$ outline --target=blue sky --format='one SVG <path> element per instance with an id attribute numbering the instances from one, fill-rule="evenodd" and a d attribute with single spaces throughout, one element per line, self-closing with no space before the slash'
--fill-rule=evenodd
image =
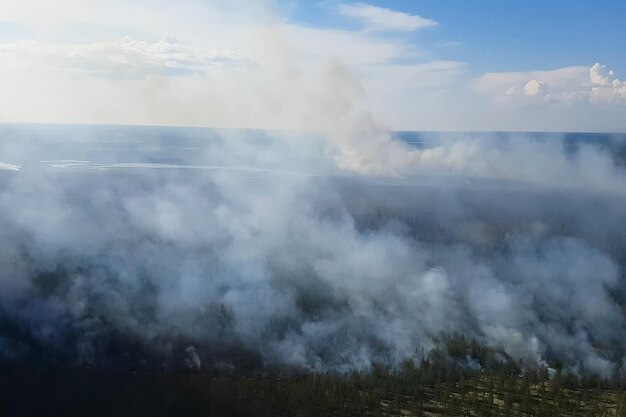
<path id="1" fill-rule="evenodd" d="M 438 26 L 412 34 L 411 40 L 419 45 L 427 45 L 434 58 L 459 60 L 469 63 L 472 70 L 477 73 L 492 71 L 522 71 L 553 68 L 602 62 L 621 73 L 626 72 L 626 53 L 622 53 L 626 45 L 626 2 L 622 0 L 523 0 L 391 0 L 367 2 L 374 5 L 422 16 L 436 21 Z M 291 7 L 294 19 L 304 25 L 354 29 L 358 25 L 349 19 L 329 12 L 337 2 L 322 1 L 318 2 L 285 2 L 286 7 Z M 458 47 L 451 47 L 458 41 Z"/>
<path id="2" fill-rule="evenodd" d="M 37 121 L 307 128 L 302 121 L 325 123 L 309 117 L 312 95 L 318 103 L 339 100 L 329 68 L 341 67 L 347 83 L 362 93 L 350 92 L 351 109 L 367 109 L 373 119 L 394 129 L 439 130 L 545 130 L 626 131 L 626 55 L 623 51 L 626 34 L 626 2 L 619 0 L 584 1 L 580 0 L 426 0 L 358 1 L 234 0 L 227 2 L 215 0 L 23 0 L 0 2 L 0 121 Z"/>

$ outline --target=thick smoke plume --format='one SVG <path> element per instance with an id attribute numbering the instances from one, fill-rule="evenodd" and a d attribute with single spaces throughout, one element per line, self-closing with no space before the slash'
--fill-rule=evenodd
<path id="1" fill-rule="evenodd" d="M 215 131 L 199 129 L 45 126 L 3 126 L 0 153 L 7 169 L 0 172 L 0 355 L 3 361 L 115 367 L 252 369 L 273 364 L 316 370 L 365 369 L 375 362 L 394 363 L 429 351 L 440 332 L 461 332 L 533 367 L 557 360 L 573 371 L 589 370 L 606 375 L 623 366 L 626 246 L 626 184 L 623 136 L 604 136 L 601 143 L 565 135 L 419 135 L 402 141 L 384 133 L 366 133 L 360 146 L 355 139 L 328 140 L 329 135 L 250 131 Z M 386 177 L 357 173 L 373 163 L 379 164 L 375 171 Z"/>

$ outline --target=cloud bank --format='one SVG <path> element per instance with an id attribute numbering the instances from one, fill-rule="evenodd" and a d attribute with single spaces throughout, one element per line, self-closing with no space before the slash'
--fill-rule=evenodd
<path id="1" fill-rule="evenodd" d="M 603 65 L 597 63 L 589 68 L 581 67 L 570 67 L 549 71 L 540 71 L 524 73 L 493 73 L 487 74 L 478 79 L 476 84 L 478 89 L 496 95 L 501 102 L 523 103 L 530 104 L 536 102 L 559 104 L 572 106 L 578 104 L 603 105 L 626 105 L 626 83 L 616 78 L 614 72 Z"/>

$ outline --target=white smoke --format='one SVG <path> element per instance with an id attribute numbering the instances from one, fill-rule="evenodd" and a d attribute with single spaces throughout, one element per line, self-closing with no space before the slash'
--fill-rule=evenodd
<path id="1" fill-rule="evenodd" d="M 151 120 L 169 120 L 159 103 L 178 98 L 180 113 L 224 112 L 241 127 L 251 120 L 282 121 L 298 132 L 203 132 L 194 139 L 192 131 L 142 128 L 10 127 L 3 129 L 0 157 L 22 167 L 18 172 L 0 172 L 0 306 L 3 330 L 0 336 L 0 356 L 33 359 L 41 350 L 68 363 L 114 366 L 125 361 L 159 366 L 179 358 L 191 367 L 288 364 L 315 370 L 365 369 L 377 361 L 396 363 L 432 346 L 441 331 L 459 331 L 532 366 L 557 358 L 572 369 L 589 369 L 607 375 L 613 366 L 622 366 L 624 341 L 624 254 L 626 242 L 620 227 L 626 219 L 624 158 L 608 147 L 581 143 L 573 150 L 564 138 L 534 139 L 526 135 L 509 137 L 460 135 L 433 139 L 421 146 L 411 146 L 376 122 L 358 77 L 339 59 L 310 63 L 297 43 L 289 42 L 284 27 L 260 27 L 253 32 L 261 40 L 257 58 L 262 89 L 251 89 L 239 76 L 219 78 L 202 100 L 181 100 L 196 84 L 185 84 L 184 92 L 156 77 L 146 81 L 142 102 L 130 104 L 107 92 L 85 88 L 89 95 L 100 97 L 95 110 L 123 105 L 142 108 Z M 169 139 L 182 142 L 190 134 L 197 144 L 188 149 L 167 145 Z"/>
<path id="2" fill-rule="evenodd" d="M 236 366 L 247 356 L 262 364 L 286 364 L 318 370 L 366 368 L 376 361 L 396 363 L 434 345 L 432 339 L 442 331 L 457 331 L 476 338 L 529 365 L 540 365 L 557 358 L 572 369 L 589 369 L 607 375 L 622 362 L 602 346 L 624 345 L 623 254 L 626 244 L 618 226 L 626 217 L 623 193 L 615 192 L 625 175 L 606 148 L 581 143 L 578 150 L 566 152 L 563 139 L 549 141 L 518 137 L 502 141 L 491 138 L 445 138 L 428 148 L 416 149 L 390 139 L 378 149 L 382 162 L 374 160 L 375 152 L 362 155 L 388 169 L 401 149 L 425 155 L 434 150 L 473 146 L 485 155 L 487 165 L 478 165 L 478 156 L 444 164 L 413 160 L 400 168 L 412 175 L 405 178 L 347 175 L 331 163 L 345 157 L 344 144 L 330 145 L 319 137 L 308 136 L 308 147 L 284 134 L 253 132 L 206 137 L 207 146 L 190 152 L 151 138 L 172 137 L 169 130 L 114 128 L 97 134 L 88 146 L 91 158 L 73 154 L 82 164 L 28 163 L 46 141 L 28 144 L 29 127 L 5 129 L 5 137 L 18 137 L 22 157 L 7 140 L 3 144 L 25 168 L 3 174 L 0 198 L 1 303 L 4 320 L 14 324 L 3 332 L 2 357 L 32 355 L 38 345 L 57 352 L 71 363 L 107 365 L 121 360 L 106 347 L 120 336 L 123 352 L 133 340 L 145 347 L 137 359 L 155 366 L 177 357 L 191 366 Z M 144 158 L 146 149 L 183 158 L 177 163 L 98 163 L 97 159 Z M 81 136 L 69 127 L 52 132 L 67 139 Z M 545 180 L 531 169 L 543 165 Z M 98 138 L 120 137 L 113 145 Z M 184 141 L 187 130 L 173 131 Z M 197 159 L 212 163 L 202 167 Z"/>

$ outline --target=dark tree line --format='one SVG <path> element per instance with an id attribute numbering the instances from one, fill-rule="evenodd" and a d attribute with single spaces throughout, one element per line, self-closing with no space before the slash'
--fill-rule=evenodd
<path id="1" fill-rule="evenodd" d="M 377 363 L 366 372 L 328 373 L 313 373 L 281 368 L 268 368 L 250 373 L 182 372 L 142 372 L 57 368 L 29 370 L 22 368 L 5 368 L 0 371 L 0 416 L 62 415 L 67 416 L 164 416 L 174 415 L 197 416 L 432 416 L 507 416 L 589 416 L 626 417 L 626 394 L 624 381 L 617 376 L 605 378 L 590 373 L 576 374 L 568 373 L 556 367 L 528 369 L 473 340 L 469 340 L 460 335 L 440 335 L 432 352 L 406 361 L 394 367 Z"/>

